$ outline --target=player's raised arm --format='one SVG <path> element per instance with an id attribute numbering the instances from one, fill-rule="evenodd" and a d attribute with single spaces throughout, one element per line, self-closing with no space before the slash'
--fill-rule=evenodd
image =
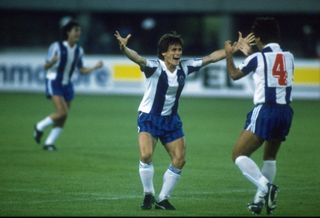
<path id="1" fill-rule="evenodd" d="M 224 45 L 226 56 L 227 67 L 227 71 L 230 77 L 234 80 L 240 79 L 240 78 L 244 76 L 244 74 L 240 69 L 236 68 L 233 59 L 233 50 L 234 50 L 233 46 L 232 46 L 230 41 L 226 41 Z"/>
<path id="2" fill-rule="evenodd" d="M 241 32 L 239 32 L 238 39 L 238 41 L 233 43 L 231 47 L 232 49 L 232 53 L 234 53 L 240 50 L 240 51 L 246 55 L 248 55 L 251 51 L 251 47 L 253 43 L 254 39 L 254 35 L 251 33 L 247 35 L 247 36 L 243 38 Z M 225 49 L 222 49 L 215 51 L 210 54 L 207 56 L 203 57 L 203 62 L 202 66 L 219 61 L 225 58 L 226 56 L 226 54 Z"/>
<path id="3" fill-rule="evenodd" d="M 121 36 L 119 32 L 117 30 L 114 35 L 118 41 L 119 42 L 120 50 L 131 60 L 139 65 L 141 69 L 145 69 L 144 68 L 146 65 L 146 59 L 138 54 L 137 52 L 127 47 L 127 45 L 128 41 L 131 36 L 131 34 L 128 34 L 125 38 Z"/>

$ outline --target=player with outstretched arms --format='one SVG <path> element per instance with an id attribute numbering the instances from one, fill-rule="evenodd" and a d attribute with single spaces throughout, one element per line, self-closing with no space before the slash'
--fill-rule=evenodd
<path id="1" fill-rule="evenodd" d="M 225 53 L 224 49 L 218 50 L 202 58 L 196 58 L 182 59 L 183 43 L 182 37 L 174 32 L 165 34 L 161 37 L 158 43 L 158 58 L 151 59 L 147 59 L 141 56 L 135 51 L 127 47 L 128 40 L 131 36 L 130 34 L 123 38 L 117 30 L 115 36 L 119 43 L 121 51 L 131 60 L 140 66 L 146 78 L 146 86 L 145 93 L 138 109 L 138 137 L 140 154 L 139 169 L 140 178 L 143 186 L 144 198 L 141 209 L 151 209 L 154 203 L 156 209 L 169 210 L 175 210 L 175 207 L 168 201 L 174 188 L 181 176 L 182 170 L 185 164 L 185 159 L 186 147 L 182 122 L 178 113 L 178 108 L 180 96 L 184 86 L 187 76 L 198 71 L 202 67 L 225 58 Z M 162 188 L 159 194 L 157 201 L 155 203 L 155 191 L 153 183 L 154 169 L 152 158 L 158 139 L 159 139 L 168 153 L 171 159 L 168 169 L 164 172 Z M 252 35 L 242 38 L 240 32 L 238 41 L 231 49 L 233 53 L 239 49 L 245 53 L 248 41 L 253 39 Z"/>

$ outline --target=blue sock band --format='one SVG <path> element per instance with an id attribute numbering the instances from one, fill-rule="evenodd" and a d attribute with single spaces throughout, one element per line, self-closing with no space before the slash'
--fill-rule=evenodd
<path id="1" fill-rule="evenodd" d="M 182 170 L 177 168 L 173 166 L 172 165 L 171 163 L 168 169 L 174 173 L 177 174 L 181 175 Z"/>

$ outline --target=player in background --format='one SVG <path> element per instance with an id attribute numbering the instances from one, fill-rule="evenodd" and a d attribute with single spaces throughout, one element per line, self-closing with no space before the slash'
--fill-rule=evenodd
<path id="1" fill-rule="evenodd" d="M 151 209 L 154 203 L 156 209 L 169 210 L 175 210 L 175 208 L 169 201 L 172 192 L 181 175 L 182 169 L 185 164 L 185 157 L 186 147 L 182 122 L 178 114 L 178 109 L 179 99 L 185 83 L 186 78 L 189 74 L 197 72 L 200 68 L 223 59 L 226 55 L 224 49 L 218 50 L 202 58 L 198 58 L 182 59 L 183 45 L 183 40 L 180 35 L 173 32 L 165 34 L 161 37 L 158 43 L 158 59 L 147 59 L 141 56 L 135 51 L 127 47 L 127 43 L 132 34 L 122 37 L 117 30 L 114 34 L 119 43 L 121 51 L 131 60 L 140 66 L 141 71 L 143 71 L 146 78 L 146 89 L 142 100 L 138 109 L 138 139 L 140 152 L 139 173 L 143 188 L 144 194 L 144 198 L 141 209 Z M 163 183 L 157 201 L 155 199 L 155 191 L 153 183 L 154 169 L 152 159 L 158 139 L 159 139 L 171 158 L 171 162 L 168 168 L 163 175 Z M 252 35 L 245 38 L 239 33 L 238 43 L 235 43 L 231 49 L 233 53 L 240 49 L 242 51 L 247 53 L 245 44 L 254 39 Z"/>
<path id="2" fill-rule="evenodd" d="M 61 133 L 67 119 L 71 103 L 74 97 L 74 88 L 71 80 L 73 73 L 77 70 L 83 74 L 88 74 L 102 67 L 104 62 L 100 61 L 98 62 L 92 67 L 85 67 L 83 63 L 83 58 L 84 52 L 82 47 L 78 43 L 81 33 L 81 28 L 78 22 L 72 19 L 62 26 L 62 41 L 56 41 L 50 45 L 46 61 L 44 65 L 46 72 L 46 95 L 52 102 L 55 108 L 55 112 L 54 112 L 38 122 L 34 126 L 34 131 L 33 136 L 37 144 L 40 144 L 43 133 L 47 127 L 52 126 L 51 130 L 46 139 L 43 146 L 43 150 L 52 151 L 56 150 L 55 143 Z"/>
<path id="3" fill-rule="evenodd" d="M 257 187 L 257 191 L 252 203 L 248 203 L 248 209 L 255 214 L 260 214 L 265 204 L 267 214 L 270 214 L 276 207 L 276 200 L 278 188 L 273 182 L 276 175 L 276 156 L 279 150 L 281 143 L 285 140 L 290 128 L 293 116 L 293 111 L 290 105 L 292 98 L 292 89 L 294 69 L 294 56 L 289 52 L 282 50 L 279 44 L 280 38 L 280 31 L 278 23 L 274 18 L 268 17 L 260 17 L 255 20 L 252 26 L 252 32 L 255 37 L 255 43 L 259 51 L 247 57 L 242 64 L 236 68 L 233 59 L 233 48 L 229 40 L 225 42 L 226 60 L 228 74 L 233 80 L 237 80 L 245 76 L 252 75 L 255 85 L 255 89 L 253 98 L 254 108 L 248 113 L 244 128 L 234 146 L 232 155 L 232 159 L 239 168 L 244 176 Z M 263 165 L 261 170 L 249 156 L 263 145 L 264 143 Z"/>

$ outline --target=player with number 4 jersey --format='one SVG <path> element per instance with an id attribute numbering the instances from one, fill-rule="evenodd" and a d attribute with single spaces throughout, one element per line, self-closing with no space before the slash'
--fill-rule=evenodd
<path id="1" fill-rule="evenodd" d="M 232 47 L 230 41 L 225 42 L 226 57 L 228 74 L 234 80 L 247 76 L 252 76 L 255 87 L 253 100 L 254 106 L 252 110 L 248 113 L 244 128 L 234 146 L 232 155 L 232 159 L 239 168 L 244 176 L 257 187 L 257 191 L 254 197 L 253 202 L 248 204 L 248 209 L 254 214 L 260 214 L 265 205 L 267 214 L 272 213 L 276 207 L 276 200 L 278 188 L 273 182 L 276 174 L 276 156 L 279 150 L 281 143 L 285 140 L 290 128 L 293 116 L 293 111 L 290 105 L 292 98 L 292 87 L 294 71 L 294 57 L 290 52 L 282 50 L 279 44 L 280 34 L 279 26 L 277 22 L 274 18 L 263 17 L 256 19 L 252 27 L 252 32 L 255 37 L 255 43 L 259 51 L 247 57 L 242 64 L 235 68 L 232 52 Z M 251 154 L 263 145 L 264 143 L 263 164 L 261 170 L 250 157 Z"/>

